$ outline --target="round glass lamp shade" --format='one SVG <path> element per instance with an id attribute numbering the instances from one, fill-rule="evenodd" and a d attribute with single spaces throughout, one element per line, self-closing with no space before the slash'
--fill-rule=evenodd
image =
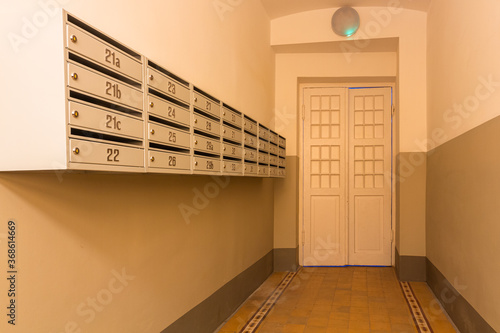
<path id="1" fill-rule="evenodd" d="M 360 18 L 358 12 L 354 9 L 350 7 L 341 7 L 333 14 L 331 22 L 332 28 L 335 33 L 340 36 L 348 37 L 353 35 L 358 29 L 360 25 Z"/>

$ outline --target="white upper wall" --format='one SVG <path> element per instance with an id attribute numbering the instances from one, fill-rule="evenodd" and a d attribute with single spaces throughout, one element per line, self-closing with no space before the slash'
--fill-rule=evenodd
<path id="1" fill-rule="evenodd" d="M 0 47 L 3 52 L 15 52 L 7 36 L 12 33 L 23 38 L 23 28 L 27 22 L 41 26 L 35 26 L 36 32 L 26 38 L 27 44 L 43 35 L 45 23 L 44 18 L 50 18 L 54 5 L 61 7 L 139 52 L 167 69 L 239 110 L 263 122 L 271 121 L 274 101 L 274 53 L 269 45 L 270 25 L 268 17 L 261 3 L 257 1 L 244 1 L 236 2 L 205 0 L 171 0 L 167 1 L 151 0 L 144 1 L 96 0 L 23 0 L 3 5 L 0 12 L 1 23 L 0 28 Z M 20 44 L 18 48 L 20 53 L 27 49 L 26 44 Z M 226 6 L 215 6 L 221 3 Z"/>
<path id="2" fill-rule="evenodd" d="M 434 1 L 429 12 L 428 21 L 428 94 L 429 98 L 428 121 L 429 149 L 431 149 L 495 117 L 500 115 L 500 19 L 500 2 L 493 0 L 461 1 L 459 6 L 456 1 L 446 0 Z"/>
<path id="3" fill-rule="evenodd" d="M 420 142 L 425 141 L 427 135 L 426 126 L 426 110 L 427 106 L 426 95 L 426 27 L 427 14 L 424 12 L 391 7 L 356 8 L 359 13 L 361 21 L 360 30 L 352 37 L 346 40 L 356 40 L 355 47 L 346 44 L 341 59 L 354 59 L 353 55 L 360 55 L 364 51 L 369 50 L 370 39 L 389 38 L 399 38 L 398 72 L 399 76 L 399 151 L 404 152 L 420 151 Z M 303 44 L 319 42 L 341 42 L 347 39 L 335 35 L 330 27 L 331 18 L 336 8 L 304 12 L 275 19 L 271 21 L 271 46 L 294 44 Z M 366 74 L 362 73 L 357 68 L 358 76 L 371 76 L 370 72 L 377 72 L 378 68 L 366 68 Z M 296 131 L 297 127 L 296 122 L 289 121 L 290 131 Z M 282 93 L 279 81 L 277 77 L 277 96 Z M 371 65 L 384 67 L 386 64 L 366 62 Z M 278 113 L 281 101 L 276 100 L 276 106 Z M 280 114 L 276 115 L 276 124 L 280 122 Z M 287 102 L 296 105 L 296 100 Z M 328 62 L 324 65 L 337 66 Z M 341 62 L 339 66 L 345 64 Z"/>

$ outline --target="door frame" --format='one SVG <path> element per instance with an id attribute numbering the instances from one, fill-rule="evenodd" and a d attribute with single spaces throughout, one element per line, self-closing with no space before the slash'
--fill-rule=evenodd
<path id="1" fill-rule="evenodd" d="M 337 82 L 327 83 L 322 82 L 314 83 L 298 83 L 298 120 L 297 124 L 298 128 L 298 147 L 297 151 L 299 160 L 299 184 L 298 188 L 299 202 L 299 218 L 298 233 L 299 255 L 299 265 L 303 267 L 304 259 L 304 237 L 305 233 L 304 204 L 304 117 L 305 113 L 304 98 L 304 93 L 305 89 L 318 88 L 346 88 L 346 94 L 348 98 L 348 88 L 376 88 L 387 87 L 392 89 L 391 133 L 391 147 L 392 151 L 391 172 L 392 179 L 391 190 L 391 222 L 392 230 L 391 237 L 392 241 L 391 248 L 391 262 L 393 267 L 395 265 L 396 235 L 396 177 L 395 170 L 396 166 L 397 146 L 396 112 L 395 111 L 398 107 L 398 102 L 395 82 L 382 80 L 379 82 L 368 82 L 364 83 L 354 82 L 347 82 L 341 83 Z M 348 262 L 348 247 L 349 245 L 348 232 L 345 233 L 345 240 L 346 262 Z M 348 222 L 346 218 L 346 226 L 348 228 Z"/>

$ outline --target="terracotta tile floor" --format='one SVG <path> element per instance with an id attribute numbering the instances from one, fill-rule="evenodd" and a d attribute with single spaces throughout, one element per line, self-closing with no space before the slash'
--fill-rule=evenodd
<path id="1" fill-rule="evenodd" d="M 325 333 L 344 332 L 348 333 L 381 332 L 418 333 L 393 268 L 350 267 L 334 268 L 302 268 L 256 330 L 248 332 L 263 333 Z M 240 333 L 249 320 L 276 288 L 287 273 L 274 273 L 265 282 L 217 332 L 222 333 Z M 410 283 L 412 288 L 434 332 L 438 333 L 457 332 L 442 311 L 426 283 Z"/>

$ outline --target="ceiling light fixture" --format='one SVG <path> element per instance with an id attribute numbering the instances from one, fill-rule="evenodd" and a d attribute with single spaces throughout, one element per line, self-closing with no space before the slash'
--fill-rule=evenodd
<path id="1" fill-rule="evenodd" d="M 338 35 L 344 37 L 349 37 L 353 35 L 358 29 L 360 25 L 360 19 L 359 15 L 357 11 L 351 7 L 341 7 L 334 13 L 332 17 L 331 24 L 333 31 Z"/>

